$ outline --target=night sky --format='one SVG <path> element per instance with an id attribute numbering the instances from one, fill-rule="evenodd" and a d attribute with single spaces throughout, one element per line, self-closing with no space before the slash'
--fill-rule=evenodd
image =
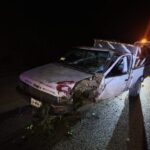
<path id="1" fill-rule="evenodd" d="M 112 0 L 100 0 L 96 2 L 92 1 L 91 2 L 71 1 L 70 2 L 64 1 L 36 1 L 18 0 L 12 3 L 6 2 L 1 6 L 1 10 L 0 43 L 1 52 L 0 59 L 0 63 L 4 65 L 7 64 L 13 64 L 17 66 L 22 65 L 27 65 L 27 66 L 43 64 L 55 59 L 59 55 L 60 55 L 65 51 L 72 47 L 82 45 L 92 46 L 94 37 L 95 38 L 114 40 L 128 43 L 132 43 L 138 40 L 143 36 L 150 18 L 150 5 L 148 1 L 138 1 Z"/>

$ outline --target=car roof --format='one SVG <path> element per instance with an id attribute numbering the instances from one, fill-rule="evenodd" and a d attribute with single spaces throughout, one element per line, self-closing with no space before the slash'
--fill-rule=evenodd
<path id="1" fill-rule="evenodd" d="M 114 51 L 113 49 L 103 48 L 97 47 L 99 48 L 95 47 L 81 46 L 79 47 L 77 47 L 77 48 L 85 50 L 98 51 L 108 52 L 112 54 L 120 55 L 127 54 L 126 52 L 122 53 L 124 52 Z"/>
<path id="2" fill-rule="evenodd" d="M 140 49 L 140 47 L 135 45 L 123 43 L 119 42 L 111 41 L 96 39 L 94 41 L 94 47 L 99 48 L 97 47 L 103 48 L 110 49 L 110 50 L 124 54 L 125 53 L 129 53 L 135 55 L 136 55 L 137 51 L 141 50 Z"/>

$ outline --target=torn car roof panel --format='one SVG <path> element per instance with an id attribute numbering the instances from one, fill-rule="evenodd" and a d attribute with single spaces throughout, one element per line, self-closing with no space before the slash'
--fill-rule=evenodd
<path id="1" fill-rule="evenodd" d="M 134 55 L 136 55 L 136 54 L 139 49 L 139 47 L 134 45 L 124 43 L 109 41 L 102 40 L 96 39 L 94 41 L 94 47 L 97 48 L 103 48 L 111 50 L 118 53 L 123 53 L 121 54 L 126 53 L 130 53 Z"/>

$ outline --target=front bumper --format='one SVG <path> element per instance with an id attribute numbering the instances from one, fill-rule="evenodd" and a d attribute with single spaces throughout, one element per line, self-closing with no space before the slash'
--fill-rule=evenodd
<path id="1" fill-rule="evenodd" d="M 31 97 L 38 100 L 42 102 L 42 104 L 47 104 L 49 105 L 51 109 L 50 110 L 55 113 L 67 113 L 73 110 L 73 108 L 72 103 L 69 103 L 65 102 L 61 103 L 59 98 L 52 95 L 39 90 L 32 87 L 21 81 L 19 81 L 19 85 L 17 86 L 17 90 L 22 94 L 27 96 L 28 97 L 27 100 L 28 101 L 30 102 L 31 101 Z"/>

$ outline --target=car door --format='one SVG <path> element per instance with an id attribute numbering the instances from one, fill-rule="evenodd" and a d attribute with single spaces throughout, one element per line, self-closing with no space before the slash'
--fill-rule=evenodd
<path id="1" fill-rule="evenodd" d="M 128 57 L 130 56 L 123 56 L 119 58 L 110 68 L 105 74 L 104 77 L 104 87 L 105 87 L 101 95 L 101 99 L 105 99 L 117 96 L 119 95 L 126 90 L 128 86 L 127 87 L 130 77 L 130 70 L 131 62 L 129 61 L 131 61 Z"/>

